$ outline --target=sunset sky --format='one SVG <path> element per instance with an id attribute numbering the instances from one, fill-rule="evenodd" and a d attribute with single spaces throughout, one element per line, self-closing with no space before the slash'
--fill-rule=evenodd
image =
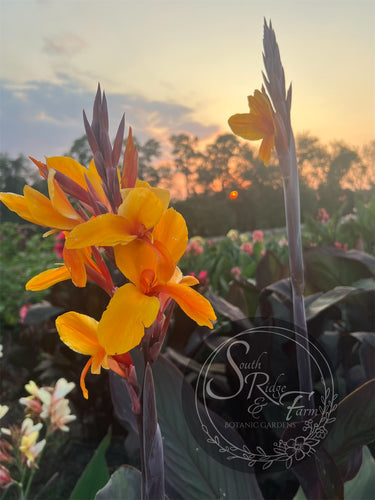
<path id="1" fill-rule="evenodd" d="M 83 135 L 82 112 L 83 107 L 91 120 L 92 104 L 98 81 L 106 92 L 109 104 L 112 135 L 124 111 L 128 125 L 132 125 L 134 134 L 142 142 L 151 137 L 164 142 L 172 133 L 189 132 L 204 140 L 230 130 L 226 122 L 232 113 L 247 111 L 247 95 L 261 86 L 263 18 L 271 19 L 276 32 L 287 81 L 293 84 L 292 120 L 295 133 L 309 131 L 326 143 L 338 139 L 352 146 L 360 146 L 375 138 L 375 4 L 373 0 L 136 0 L 0 0 L 1 35 L 0 52 L 0 150 L 13 156 L 22 153 L 40 158 L 66 153 L 76 138 Z"/>

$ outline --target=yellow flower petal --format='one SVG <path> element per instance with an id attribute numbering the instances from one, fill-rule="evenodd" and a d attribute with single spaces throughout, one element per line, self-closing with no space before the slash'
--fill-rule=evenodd
<path id="1" fill-rule="evenodd" d="M 76 312 L 69 312 L 59 316 L 56 320 L 56 327 L 61 340 L 71 349 L 78 353 L 93 356 L 104 349 L 99 343 L 97 334 L 98 322 L 94 319 L 86 315 L 80 314 Z"/>
<path id="2" fill-rule="evenodd" d="M 99 323 L 98 330 L 99 343 L 103 346 L 108 355 L 119 354 L 126 353 L 139 344 L 144 334 L 144 328 L 151 326 L 157 316 L 160 306 L 159 300 L 155 297 L 150 297 L 145 295 L 132 284 L 128 283 L 118 289 L 110 301 Z"/>
<path id="3" fill-rule="evenodd" d="M 245 139 L 250 140 L 258 140 L 262 138 L 264 134 L 262 123 L 260 117 L 256 115 L 251 115 L 249 112 L 244 114 L 236 114 L 230 117 L 228 121 L 229 125 L 232 129 L 233 133 Z"/>
<path id="4" fill-rule="evenodd" d="M 140 231 L 143 225 L 145 229 L 149 229 L 155 226 L 160 219 L 164 211 L 164 207 L 162 202 L 159 197 L 147 188 L 134 188 L 128 190 L 123 202 L 118 209 L 118 213 L 129 221 L 132 227 L 133 234 Z"/>
<path id="5" fill-rule="evenodd" d="M 163 215 L 153 231 L 153 239 L 159 241 L 167 248 L 175 267 L 185 251 L 188 240 L 188 232 L 185 220 L 184 220 L 183 216 L 172 208 L 169 208 Z"/>
<path id="6" fill-rule="evenodd" d="M 77 226 L 70 232 L 69 236 L 66 240 L 65 244 L 67 249 L 81 248 L 91 246 L 113 246 L 119 244 L 124 244 L 135 239 L 137 236 L 133 234 L 131 225 L 127 219 L 119 215 L 107 213 L 96 217 L 84 223 Z"/>
<path id="7" fill-rule="evenodd" d="M 110 209 L 110 204 L 105 194 L 104 190 L 102 186 L 102 181 L 98 173 L 95 165 L 94 160 L 91 160 L 86 176 L 94 188 L 101 202 L 109 209 Z"/>
<path id="8" fill-rule="evenodd" d="M 259 158 L 266 166 L 269 162 L 271 157 L 271 153 L 274 147 L 274 136 L 265 136 L 261 144 L 259 152 Z"/>
<path id="9" fill-rule="evenodd" d="M 165 293 L 174 299 L 185 313 L 199 325 L 204 326 L 213 327 L 211 322 L 215 320 L 216 316 L 212 307 L 208 300 L 196 291 L 185 285 L 172 283 L 168 283 L 167 285 L 158 286 L 158 291 L 164 293 Z"/>
<path id="10" fill-rule="evenodd" d="M 51 169 L 48 175 L 48 187 L 50 199 L 52 205 L 57 212 L 66 217 L 80 221 L 81 219 L 69 201 L 67 197 L 55 179 L 55 173 L 57 172 Z"/>
<path id="11" fill-rule="evenodd" d="M 230 117 L 228 122 L 233 132 L 237 135 L 248 140 L 256 140 L 263 139 L 260 149 L 259 157 L 266 165 L 269 161 L 271 156 L 271 152 L 274 147 L 276 128 L 272 108 L 267 96 L 255 89 L 254 96 L 248 96 L 248 101 L 250 109 L 250 113 L 244 114 L 237 114 Z"/>
<path id="12" fill-rule="evenodd" d="M 33 223 L 38 224 L 38 223 L 32 215 L 27 205 L 25 198 L 21 195 L 16 194 L 12 193 L 6 193 L 2 192 L 4 193 L 0 193 L 0 200 L 6 205 L 8 209 L 14 212 L 22 218 L 28 221 Z"/>
<path id="13" fill-rule="evenodd" d="M 24 188 L 24 195 L 27 206 L 32 216 L 37 224 L 41 225 L 66 230 L 71 229 L 79 222 L 75 219 L 66 217 L 55 210 L 50 200 L 45 196 L 31 187 L 26 185 Z"/>
<path id="14" fill-rule="evenodd" d="M 146 270 L 153 270 L 156 276 L 158 261 L 157 255 L 151 246 L 144 241 L 140 240 L 135 240 L 127 245 L 119 245 L 115 247 L 114 251 L 116 263 L 117 266 L 122 273 L 139 288 L 142 288 L 140 281 L 142 273 Z"/>
<path id="15" fill-rule="evenodd" d="M 272 118 L 272 111 L 268 100 L 262 92 L 258 90 L 254 90 L 254 96 L 248 96 L 248 102 L 250 110 L 252 113 Z"/>
<path id="16" fill-rule="evenodd" d="M 62 173 L 78 184 L 83 188 L 86 189 L 87 185 L 85 179 L 85 174 L 88 170 L 75 160 L 72 158 L 60 156 L 61 157 L 52 157 L 46 158 L 46 164 L 48 168 Z"/>
<path id="17" fill-rule="evenodd" d="M 69 271 L 66 266 L 62 266 L 54 269 L 47 270 L 39 274 L 28 281 L 26 285 L 26 290 L 37 291 L 44 290 L 50 287 L 59 282 L 67 280 L 71 278 Z"/>
<path id="18" fill-rule="evenodd" d="M 85 265 L 84 257 L 83 253 L 78 250 L 73 250 L 69 249 L 64 246 L 63 252 L 63 256 L 64 262 L 70 274 L 72 280 L 75 286 L 80 287 L 85 287 L 87 280 L 87 275 Z"/>

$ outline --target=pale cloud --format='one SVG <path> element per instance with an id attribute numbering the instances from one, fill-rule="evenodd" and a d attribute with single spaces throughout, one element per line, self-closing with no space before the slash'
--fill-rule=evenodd
<path id="1" fill-rule="evenodd" d="M 67 33 L 60 33 L 60 34 L 47 37 L 44 37 L 43 42 L 43 51 L 51 55 L 66 56 L 70 57 L 75 55 L 81 52 L 89 47 L 89 44 L 85 40 L 73 33 L 65 32 Z"/>
<path id="2" fill-rule="evenodd" d="M 43 81 L 27 82 L 21 85 L 0 79 L 1 106 L 0 123 L 0 152 L 15 156 L 21 153 L 41 159 L 45 156 L 66 154 L 76 139 L 84 134 L 82 112 L 84 108 L 90 122 L 92 117 L 92 109 L 95 93 L 65 74 L 58 74 L 58 83 Z M 220 130 L 217 126 L 201 124 L 193 118 L 193 109 L 181 104 L 148 99 L 140 95 L 121 93 L 107 93 L 110 121 L 110 133 L 113 138 L 122 115 L 125 112 L 126 126 L 132 125 L 134 135 L 142 144 L 151 137 L 161 142 L 163 151 L 169 150 L 167 142 L 170 135 L 182 132 L 188 132 L 203 139 L 211 136 Z"/>

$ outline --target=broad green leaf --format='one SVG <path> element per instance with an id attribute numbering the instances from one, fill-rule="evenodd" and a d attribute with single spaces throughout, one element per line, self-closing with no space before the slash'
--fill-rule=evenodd
<path id="1" fill-rule="evenodd" d="M 344 496 L 345 500 L 367 500 L 375 497 L 375 462 L 368 447 L 364 445 L 363 452 L 362 465 L 356 477 L 349 481 L 344 485 Z"/>
<path id="2" fill-rule="evenodd" d="M 375 439 L 375 378 L 358 388 L 342 400 L 338 405 L 335 414 L 336 419 L 331 428 L 324 442 L 324 447 L 333 458 L 344 476 L 347 468 L 347 462 L 352 452 L 364 445 L 369 443 Z"/>
<path id="3" fill-rule="evenodd" d="M 141 472 L 138 470 L 130 466 L 122 466 L 112 474 L 107 484 L 96 493 L 95 500 L 139 500 L 141 497 Z"/>
<path id="4" fill-rule="evenodd" d="M 274 253 L 268 250 L 259 263 L 256 270 L 256 279 L 257 287 L 261 290 L 271 284 L 284 278 L 284 267 L 280 261 Z"/>
<path id="5" fill-rule="evenodd" d="M 338 286 L 321 295 L 312 302 L 306 307 L 306 319 L 310 320 L 326 309 L 339 302 L 343 299 L 350 294 L 354 293 L 358 293 L 358 289 L 354 287 L 344 286 Z"/>
<path id="6" fill-rule="evenodd" d="M 193 390 L 189 387 L 185 387 L 182 395 L 183 378 L 181 373 L 168 361 L 161 355 L 153 367 L 159 420 L 164 440 L 164 450 L 166 473 L 166 478 L 170 485 L 172 490 L 179 493 L 180 497 L 187 500 L 194 498 L 212 499 L 225 497 L 229 499 L 244 498 L 260 499 L 262 496 L 255 478 L 255 474 L 241 472 L 224 466 L 212 458 L 195 440 L 187 423 L 189 419 L 197 419 L 195 408 Z M 182 404 L 182 397 L 186 398 L 184 406 Z"/>
<path id="7" fill-rule="evenodd" d="M 344 500 L 369 500 L 374 498 L 375 488 L 375 462 L 368 447 L 364 445 L 363 452 L 362 464 L 358 473 L 353 479 L 344 484 Z M 300 487 L 292 500 L 306 500 L 306 497 Z"/>
<path id="8" fill-rule="evenodd" d="M 200 443 L 195 440 L 191 430 L 191 424 L 200 426 L 195 410 L 195 403 L 193 389 L 189 386 L 185 386 L 183 391 L 184 378 L 179 370 L 163 356 L 159 356 L 152 368 L 154 377 L 158 417 L 163 438 L 166 488 L 167 497 L 184 500 L 199 499 L 213 499 L 220 498 L 235 499 L 250 498 L 255 500 L 262 499 L 262 495 L 256 481 L 255 474 L 250 472 L 243 473 L 229 467 L 224 466 L 208 454 Z M 115 397 L 126 399 L 125 389 L 119 376 L 111 376 L 112 391 Z M 140 352 L 136 349 L 131 352 L 137 368 L 137 374 L 141 378 L 142 368 Z M 184 406 L 181 399 L 184 398 Z"/>
<path id="9" fill-rule="evenodd" d="M 305 273 L 308 292 L 312 293 L 316 291 L 327 291 L 338 286 L 352 286 L 354 282 L 372 277 L 375 271 L 375 258 L 363 252 L 352 250 L 347 252 L 334 248 L 314 248 L 304 252 Z"/>
<path id="10" fill-rule="evenodd" d="M 108 432 L 99 445 L 92 458 L 84 470 L 68 500 L 91 500 L 95 498 L 96 492 L 107 483 L 109 479 L 109 474 L 105 458 L 105 454 L 111 439 L 111 428 Z"/>
<path id="11" fill-rule="evenodd" d="M 359 350 L 359 353 L 362 365 L 368 378 L 375 378 L 375 332 L 352 332 L 350 335 L 358 339 L 361 343 Z"/>

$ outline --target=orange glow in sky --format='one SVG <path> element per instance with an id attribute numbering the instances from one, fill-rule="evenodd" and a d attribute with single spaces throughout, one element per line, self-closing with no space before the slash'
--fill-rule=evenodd
<path id="1" fill-rule="evenodd" d="M 147 137 L 161 141 L 173 134 L 188 132 L 206 140 L 216 134 L 230 132 L 227 120 L 232 114 L 248 112 L 247 97 L 261 87 L 263 66 L 262 55 L 263 19 L 271 20 L 275 30 L 285 71 L 286 84 L 293 83 L 292 116 L 294 134 L 308 132 L 325 142 L 342 140 L 353 146 L 361 146 L 375 138 L 375 51 L 374 36 L 375 4 L 373 0 L 315 1 L 287 0 L 248 1 L 236 0 L 221 3 L 216 0 L 143 0 L 138 2 L 75 0 L 30 0 L 26 2 L 3 0 L 1 6 L 1 30 L 0 59 L 2 63 L 1 85 L 8 93 L 2 92 L 2 115 L 2 150 L 6 150 L 11 134 L 17 134 L 23 142 L 40 126 L 60 138 L 60 150 L 53 153 L 65 153 L 82 131 L 82 106 L 90 113 L 91 100 L 82 102 L 88 93 L 94 97 L 98 81 L 105 90 L 110 107 L 115 95 L 119 119 L 113 113 L 110 118 L 117 123 L 125 110 L 128 125 L 133 125 L 135 137 L 143 139 Z M 39 157 L 53 152 L 28 148 L 20 142 L 19 151 Z M 64 112 L 67 103 L 60 103 L 53 92 L 55 88 L 77 112 L 74 116 Z M 15 121 L 10 132 L 8 113 Z M 44 143 L 52 146 L 49 136 Z"/>

